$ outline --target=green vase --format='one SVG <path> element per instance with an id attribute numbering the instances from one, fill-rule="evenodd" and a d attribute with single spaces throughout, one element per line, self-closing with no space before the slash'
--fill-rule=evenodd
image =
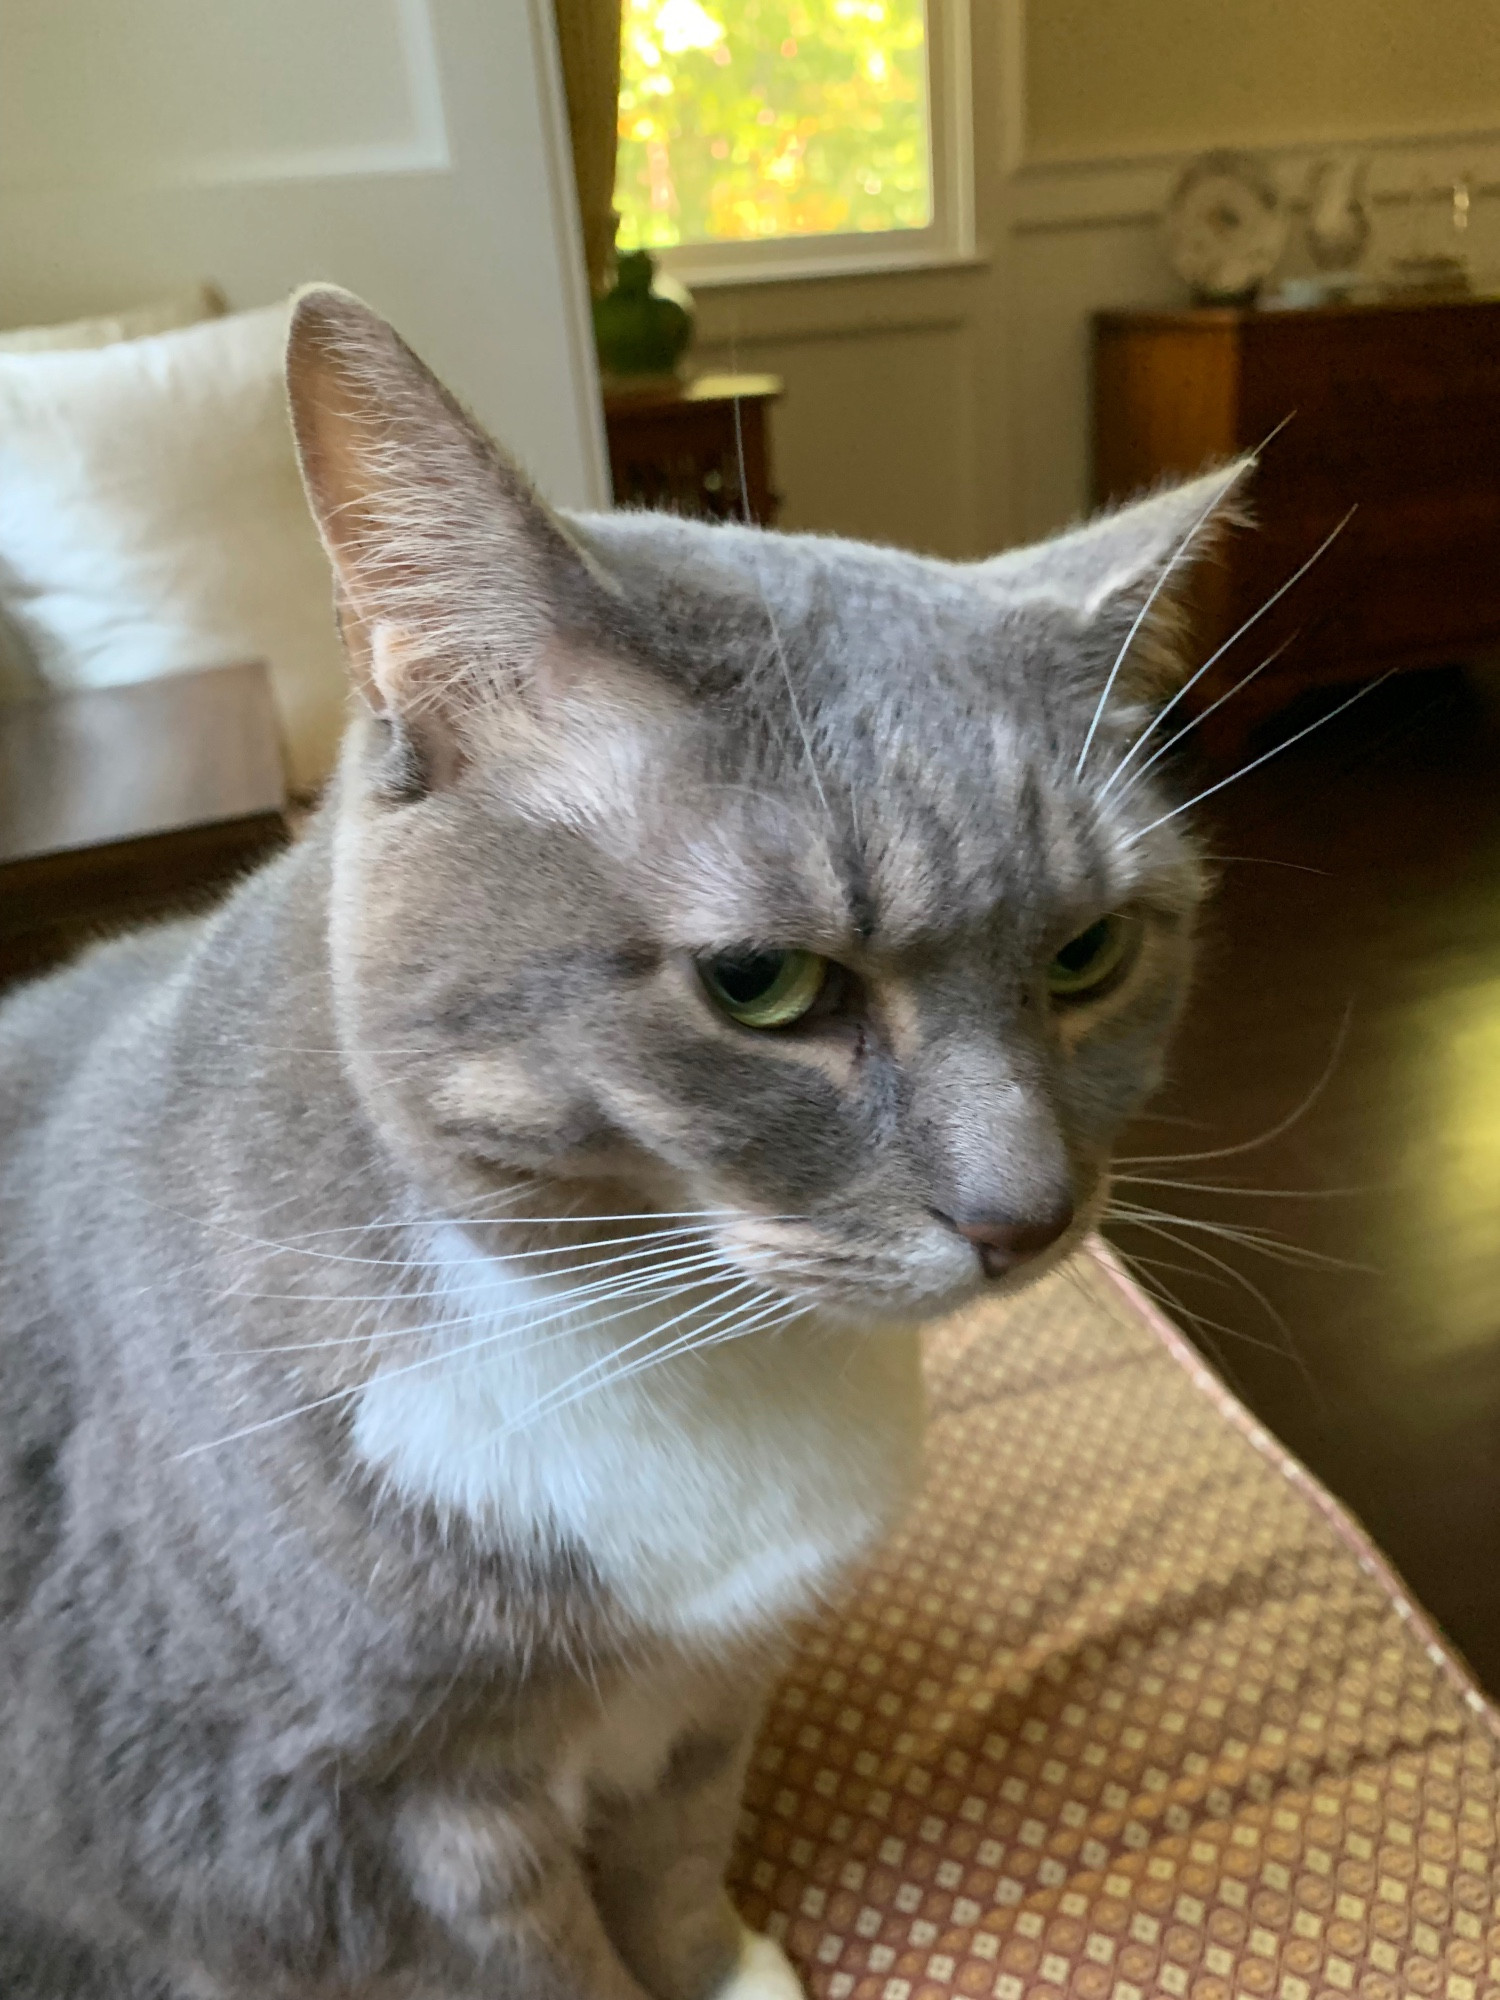
<path id="1" fill-rule="evenodd" d="M 691 296 L 685 288 L 657 272 L 651 253 L 641 250 L 619 255 L 615 286 L 594 303 L 593 315 L 596 345 L 602 368 L 611 376 L 671 375 L 692 340 L 694 325 Z"/>

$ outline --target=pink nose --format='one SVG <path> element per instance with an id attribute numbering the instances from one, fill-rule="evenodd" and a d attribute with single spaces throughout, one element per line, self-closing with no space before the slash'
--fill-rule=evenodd
<path id="1" fill-rule="evenodd" d="M 1059 1206 L 1042 1215 L 1019 1218 L 1004 1216 L 979 1217 L 973 1220 L 952 1219 L 954 1228 L 976 1248 L 986 1277 L 999 1278 L 1042 1253 L 1061 1237 L 1074 1219 L 1072 1200 L 1065 1198 Z"/>

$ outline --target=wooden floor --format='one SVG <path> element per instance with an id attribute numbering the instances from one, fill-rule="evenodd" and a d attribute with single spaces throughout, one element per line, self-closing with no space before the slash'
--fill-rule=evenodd
<path id="1" fill-rule="evenodd" d="M 1118 1198 L 1170 1215 L 1169 1223 L 1111 1227 L 1112 1238 L 1184 1309 L 1176 1312 L 1254 1410 L 1359 1514 L 1490 1690 L 1500 1694 L 1500 724 L 1456 673 L 1396 680 L 1212 802 L 1208 833 L 1223 870 L 1193 1005 L 1177 1046 L 1172 1083 L 1121 1146 L 1123 1155 L 1182 1155 L 1229 1148 L 1221 1157 L 1122 1164 Z M 1301 1268 L 1186 1223 L 1249 1227 L 1356 1268 Z M 1209 1182 L 1215 1193 L 1156 1182 Z"/>

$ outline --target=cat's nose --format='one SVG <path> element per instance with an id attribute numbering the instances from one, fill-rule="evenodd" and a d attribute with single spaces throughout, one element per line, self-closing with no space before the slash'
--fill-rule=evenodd
<path id="1" fill-rule="evenodd" d="M 987 1278 L 1001 1278 L 1046 1250 L 1062 1236 L 1074 1219 L 1074 1207 L 1071 1198 L 1066 1196 L 1045 1211 L 1021 1217 L 1009 1215 L 957 1216 L 948 1219 L 957 1232 L 975 1247 Z"/>

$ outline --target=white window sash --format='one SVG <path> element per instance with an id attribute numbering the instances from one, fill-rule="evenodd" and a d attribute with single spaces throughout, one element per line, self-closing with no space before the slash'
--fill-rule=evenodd
<path id="1" fill-rule="evenodd" d="M 915 269 L 971 262 L 975 257 L 972 69 L 970 57 L 969 0 L 926 0 L 926 42 L 932 220 L 926 228 L 795 236 L 688 244 L 652 251 L 664 270 L 692 287 Z"/>

